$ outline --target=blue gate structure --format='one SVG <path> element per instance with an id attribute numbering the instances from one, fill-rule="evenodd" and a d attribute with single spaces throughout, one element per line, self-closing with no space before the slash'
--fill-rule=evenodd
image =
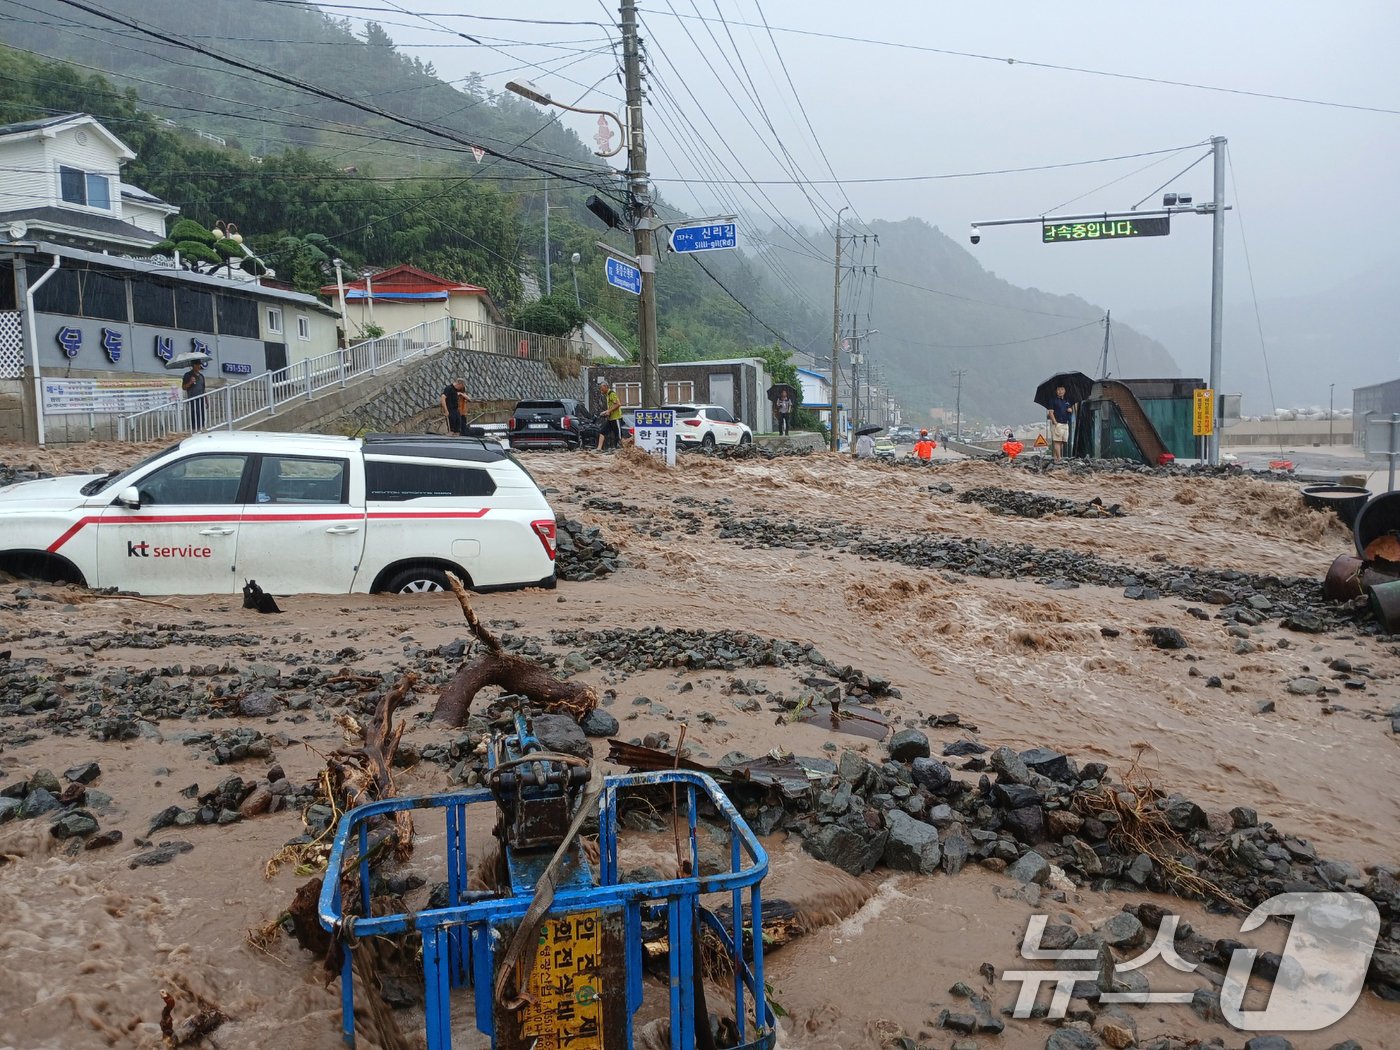
<path id="1" fill-rule="evenodd" d="M 728 797 L 709 775 L 682 769 L 595 778 L 599 829 L 596 871 L 576 834 L 587 804 L 564 814 L 575 818 L 567 834 L 557 834 L 560 798 L 578 800 L 583 761 L 530 750 L 537 745 L 519 718 L 520 732 L 489 766 L 486 786 L 451 794 L 394 798 L 361 805 L 344 814 L 338 826 L 318 907 L 320 924 L 342 940 L 342 1029 L 345 1045 L 355 1047 L 351 944 L 366 937 L 415 933 L 421 936 L 427 1050 L 452 1050 L 454 1017 L 472 1005 L 477 1029 L 490 1037 L 493 1050 L 623 1050 L 632 1046 L 635 1015 L 644 1002 L 643 959 L 657 957 L 664 937 L 671 1050 L 695 1050 L 698 1014 L 707 1027 L 701 959 L 722 958 L 732 976 L 733 1030 L 724 1044 L 742 1050 L 772 1050 L 777 1025 L 764 988 L 761 881 L 768 871 L 767 854 Z M 398 812 L 442 809 L 446 828 L 446 907 L 372 916 L 370 905 L 372 831 Z M 690 859 L 680 878 L 646 882 L 619 882 L 618 804 L 634 792 L 671 794 L 676 803 L 673 820 L 685 822 L 676 850 Z M 467 811 L 490 804 L 497 806 L 497 828 L 511 885 L 495 890 L 468 889 Z M 728 838 L 728 870 L 701 875 L 700 807 Z M 723 919 L 702 905 L 701 897 L 721 893 L 729 904 Z M 525 960 L 512 963 L 508 946 L 523 925 Z M 526 819 L 532 800 L 554 808 L 543 822 Z M 543 915 L 532 905 L 544 881 L 554 892 Z"/>

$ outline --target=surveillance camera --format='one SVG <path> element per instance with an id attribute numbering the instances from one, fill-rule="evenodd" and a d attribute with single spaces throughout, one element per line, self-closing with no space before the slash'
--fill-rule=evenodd
<path id="1" fill-rule="evenodd" d="M 970 240 L 971 244 L 976 245 L 980 243 L 981 237 L 980 228 L 973 226 L 970 232 Z"/>

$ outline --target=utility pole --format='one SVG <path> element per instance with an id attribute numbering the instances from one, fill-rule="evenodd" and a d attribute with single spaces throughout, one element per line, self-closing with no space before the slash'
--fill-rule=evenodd
<path id="1" fill-rule="evenodd" d="M 1207 458 L 1211 466 L 1219 466 L 1222 423 L 1221 402 L 1221 368 L 1223 325 L 1223 300 L 1225 219 L 1225 147 L 1228 141 L 1223 137 L 1216 136 L 1211 139 L 1214 172 L 1212 266 L 1210 357 L 1210 386 L 1212 393 L 1212 432 L 1207 441 Z"/>
<path id="2" fill-rule="evenodd" d="M 835 233 L 835 258 L 833 306 L 833 336 L 831 368 L 831 423 L 830 450 L 834 452 L 839 450 L 839 416 L 838 399 L 840 364 L 840 334 L 841 326 L 840 303 L 841 271 L 841 253 L 842 245 L 841 222 L 842 216 L 847 208 L 843 207 L 837 214 Z"/>
<path id="3" fill-rule="evenodd" d="M 544 244 L 545 266 L 545 297 L 552 297 L 550 229 L 550 207 L 548 189 L 548 175 L 544 181 Z"/>
<path id="4" fill-rule="evenodd" d="M 1100 372 L 1100 379 L 1106 379 L 1108 375 L 1108 360 L 1110 340 L 1111 318 L 1111 310 L 1106 312 L 1105 321 L 1105 330 Z"/>
<path id="5" fill-rule="evenodd" d="M 627 183 L 634 224 L 634 252 L 641 275 L 641 290 L 638 309 L 641 377 L 641 397 L 643 407 L 658 407 L 661 403 L 661 388 L 658 357 L 655 278 L 656 262 L 653 252 L 653 230 L 654 216 L 648 179 L 646 141 L 644 136 L 642 106 L 643 99 L 636 8 L 636 0 L 621 0 L 620 10 L 629 137 Z"/>
<path id="6" fill-rule="evenodd" d="M 960 407 L 962 379 L 966 374 L 966 369 L 962 370 L 954 370 L 952 373 L 957 382 L 956 395 L 956 423 L 955 430 L 957 439 L 961 441 L 961 411 Z"/>

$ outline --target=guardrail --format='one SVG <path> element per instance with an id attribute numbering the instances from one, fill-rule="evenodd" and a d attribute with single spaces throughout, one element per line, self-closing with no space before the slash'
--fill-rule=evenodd
<path id="1" fill-rule="evenodd" d="M 118 418 L 118 440 L 137 442 L 156 440 L 172 434 L 215 429 L 233 429 L 237 424 L 250 419 L 272 417 L 281 408 L 297 400 L 312 400 L 320 393 L 331 388 L 343 388 L 353 379 L 379 373 L 454 344 L 453 336 L 454 320 L 445 316 L 395 334 L 375 338 L 273 371 L 211 390 L 202 395 Z"/>

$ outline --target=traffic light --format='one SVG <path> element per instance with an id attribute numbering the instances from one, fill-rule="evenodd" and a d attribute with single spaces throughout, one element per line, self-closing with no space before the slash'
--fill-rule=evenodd
<path id="1" fill-rule="evenodd" d="M 588 197 L 585 203 L 586 208 L 602 221 L 609 229 L 626 229 L 627 227 L 623 219 L 611 205 L 596 195 Z"/>

